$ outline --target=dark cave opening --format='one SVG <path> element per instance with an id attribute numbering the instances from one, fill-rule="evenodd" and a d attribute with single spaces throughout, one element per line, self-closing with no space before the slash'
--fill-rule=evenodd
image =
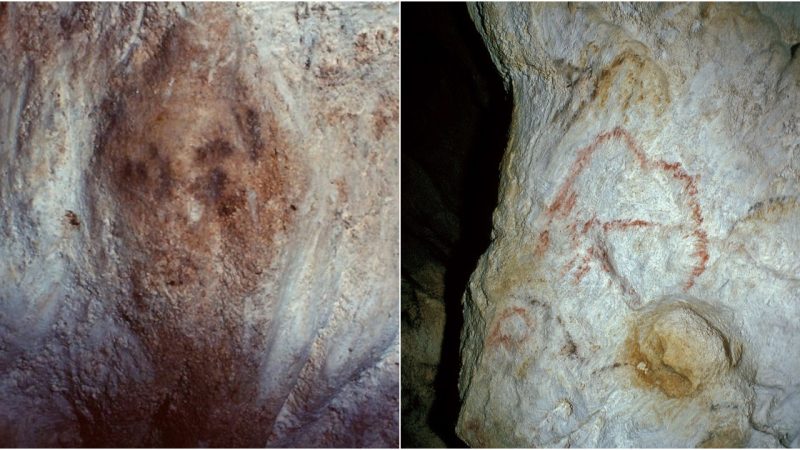
<path id="1" fill-rule="evenodd" d="M 407 447 L 465 447 L 454 431 L 460 406 L 457 384 L 460 366 L 459 345 L 463 318 L 461 298 L 479 257 L 489 245 L 493 211 L 497 201 L 500 161 L 505 149 L 512 108 L 511 100 L 464 3 L 403 3 L 402 7 L 403 55 L 401 77 L 403 117 L 401 159 L 402 203 L 401 207 L 402 299 L 402 446 Z"/>

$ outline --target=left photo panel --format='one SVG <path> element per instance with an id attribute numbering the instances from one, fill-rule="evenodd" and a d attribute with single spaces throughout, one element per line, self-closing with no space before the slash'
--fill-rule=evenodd
<path id="1" fill-rule="evenodd" d="M 13 3 L 0 5 L 0 447 L 397 447 L 399 443 L 399 4 L 395 3 Z"/>

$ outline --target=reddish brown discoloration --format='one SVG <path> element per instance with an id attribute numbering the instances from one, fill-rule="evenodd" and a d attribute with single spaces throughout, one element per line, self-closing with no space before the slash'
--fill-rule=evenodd
<path id="1" fill-rule="evenodd" d="M 5 31 L 8 12 L 8 3 L 2 2 L 4 3 L 0 3 L 0 34 L 1 34 Z"/>
<path id="2" fill-rule="evenodd" d="M 387 37 L 387 30 L 379 29 L 368 32 L 363 32 L 358 34 L 353 45 L 355 52 L 355 61 L 359 64 L 368 64 L 372 63 L 383 53 L 393 48 L 393 44 L 398 40 L 397 28 L 393 28 L 392 34 Z"/>
<path id="3" fill-rule="evenodd" d="M 620 140 L 642 170 L 651 171 L 657 170 L 665 172 L 683 185 L 684 202 L 689 211 L 695 250 L 693 256 L 697 258 L 697 262 L 688 275 L 685 286 L 687 290 L 693 286 L 696 280 L 705 270 L 708 259 L 708 237 L 702 228 L 703 220 L 702 210 L 697 199 L 697 177 L 690 176 L 678 162 L 668 162 L 661 160 L 649 160 L 631 135 L 619 126 L 612 130 L 598 135 L 588 146 L 579 150 L 564 182 L 546 211 L 548 220 L 544 231 L 540 232 L 540 238 L 551 230 L 555 221 L 574 216 L 578 195 L 575 189 L 575 183 L 580 174 L 589 166 L 592 157 L 599 147 L 613 140 Z M 574 248 L 578 248 L 589 232 L 594 229 L 600 229 L 604 233 L 620 231 L 624 232 L 635 228 L 658 227 L 662 225 L 651 221 L 635 218 L 616 219 L 602 222 L 593 214 L 591 220 L 578 222 L 578 218 L 566 226 Z M 612 268 L 606 249 L 590 249 L 581 260 L 575 273 L 575 283 L 579 282 L 590 270 L 590 259 L 596 259 L 605 272 L 611 272 Z M 565 266 L 560 276 L 564 276 L 580 258 L 576 254 Z M 543 247 L 536 245 L 537 256 L 541 256 L 539 250 Z M 623 290 L 628 291 L 633 288 L 623 285 Z"/>
<path id="4" fill-rule="evenodd" d="M 347 181 L 343 178 L 339 178 L 333 181 L 333 182 L 336 187 L 336 190 L 340 200 L 345 204 L 348 200 L 349 191 Z"/>
<path id="5" fill-rule="evenodd" d="M 709 257 L 707 249 L 708 245 L 708 240 L 705 231 L 698 229 L 693 232 L 693 235 L 696 239 L 694 256 L 698 258 L 698 263 L 692 268 L 692 277 L 687 281 L 686 288 L 687 289 L 691 288 L 694 284 L 696 278 L 700 276 L 705 270 Z"/>
<path id="6" fill-rule="evenodd" d="M 263 342 L 246 340 L 245 299 L 259 287 L 277 249 L 278 237 L 292 226 L 292 206 L 301 200 L 305 173 L 287 135 L 269 107 L 269 85 L 253 85 L 236 56 L 228 65 L 210 67 L 205 63 L 237 52 L 234 27 L 209 6 L 209 14 L 160 26 L 159 41 L 144 45 L 129 71 L 111 76 L 109 92 L 99 111 L 101 124 L 96 137 L 95 163 L 90 173 L 97 173 L 96 188 L 113 198 L 112 226 L 117 239 L 118 271 L 130 279 L 130 300 L 118 302 L 116 312 L 141 343 L 154 371 L 153 381 L 133 383 L 107 400 L 95 400 L 76 387 L 76 410 L 90 412 L 80 417 L 84 446 L 197 446 L 202 440 L 212 446 L 257 446 L 266 443 L 276 406 L 253 401 L 259 394 L 258 366 Z M 131 435 L 123 424 L 154 422 L 154 436 Z M 94 227 L 102 228 L 103 218 L 95 217 Z"/>
<path id="7" fill-rule="evenodd" d="M 588 221 L 584 223 L 582 230 L 582 234 L 586 234 L 592 227 L 598 225 L 599 223 L 595 215 Z"/>
<path id="8" fill-rule="evenodd" d="M 565 217 L 570 211 L 564 211 L 565 205 L 569 204 L 568 197 L 577 195 L 573 191 L 574 182 L 589 163 L 592 155 L 597 148 L 612 138 L 620 136 L 622 132 L 621 128 L 616 128 L 610 132 L 601 134 L 587 147 L 578 151 L 578 155 L 571 168 L 567 179 L 562 186 L 548 210 L 548 213 L 551 217 L 560 211 Z"/>
<path id="9" fill-rule="evenodd" d="M 527 310 L 521 307 L 510 307 L 503 311 L 497 319 L 494 327 L 489 337 L 488 342 L 489 347 L 494 348 L 501 346 L 505 347 L 510 350 L 518 348 L 520 344 L 526 341 L 529 335 L 529 330 L 533 327 L 532 319 L 530 318 Z M 504 325 L 513 317 L 518 317 L 522 319 L 525 324 L 525 331 L 519 336 L 513 336 L 503 330 Z"/>
<path id="10" fill-rule="evenodd" d="M 576 254 L 564 265 L 560 273 L 560 277 L 564 277 L 574 265 L 575 261 L 578 259 L 578 255 Z"/>
<path id="11" fill-rule="evenodd" d="M 368 41 L 369 39 L 367 33 L 363 32 L 358 35 L 354 44 L 356 51 L 357 55 L 356 57 L 359 62 L 365 62 L 369 60 L 372 56 L 370 53 L 370 49 Z"/>
<path id="12" fill-rule="evenodd" d="M 653 109 L 656 115 L 660 115 L 663 111 L 664 105 L 669 104 L 671 99 L 666 81 L 659 74 L 659 70 L 652 60 L 631 50 L 625 50 L 616 56 L 613 61 L 602 70 L 597 80 L 595 89 L 592 95 L 592 100 L 597 100 L 599 108 L 604 109 L 609 106 L 609 100 L 616 100 L 616 104 L 624 111 L 635 105 L 647 106 Z"/>
<path id="13" fill-rule="evenodd" d="M 573 239 L 574 246 L 577 246 L 578 242 L 577 237 L 578 222 L 571 222 L 566 228 L 569 232 Z"/>
<path id="14" fill-rule="evenodd" d="M 548 249 L 550 240 L 549 237 L 549 230 L 544 230 L 546 231 L 541 232 L 539 236 L 537 244 L 534 252 L 537 256 L 541 256 Z"/>
<path id="15" fill-rule="evenodd" d="M 76 3 L 71 5 L 70 11 L 59 19 L 59 24 L 64 36 L 67 40 L 71 39 L 74 34 L 86 31 L 92 26 L 93 18 L 93 10 L 96 6 L 92 3 Z"/>
<path id="16" fill-rule="evenodd" d="M 386 133 L 387 129 L 397 128 L 399 117 L 399 103 L 396 97 L 387 94 L 382 96 L 380 102 L 372 113 L 374 135 L 379 140 L 383 138 Z"/>
<path id="17" fill-rule="evenodd" d="M 647 168 L 648 164 L 648 161 L 644 153 L 636 142 L 633 138 L 628 132 L 618 127 L 614 129 L 619 131 L 619 137 L 623 137 L 627 149 L 632 153 L 639 164 L 641 168 Z"/>
<path id="18" fill-rule="evenodd" d="M 488 447 L 488 441 L 484 435 L 483 428 L 479 421 L 475 419 L 472 419 L 467 422 L 465 429 L 471 434 L 472 439 L 469 440 L 469 442 L 474 443 L 475 446 L 480 447 Z"/>
<path id="19" fill-rule="evenodd" d="M 602 270 L 607 273 L 612 273 L 612 267 L 610 259 L 606 249 L 599 247 L 595 247 L 595 254 L 600 262 Z"/>
<path id="20" fill-rule="evenodd" d="M 568 195 L 566 199 L 566 203 L 563 205 L 562 212 L 565 216 L 570 214 L 574 208 L 577 200 L 577 194 L 573 191 Z"/>
<path id="21" fill-rule="evenodd" d="M 638 219 L 627 219 L 623 220 L 619 219 L 618 220 L 614 220 L 603 223 L 602 227 L 604 231 L 617 230 L 625 230 L 632 227 L 647 227 L 655 225 L 651 222 Z"/>
<path id="22" fill-rule="evenodd" d="M 590 250 L 584 257 L 581 262 L 581 264 L 575 274 L 575 283 L 578 283 L 586 274 L 590 269 L 590 259 L 593 257 Z"/>

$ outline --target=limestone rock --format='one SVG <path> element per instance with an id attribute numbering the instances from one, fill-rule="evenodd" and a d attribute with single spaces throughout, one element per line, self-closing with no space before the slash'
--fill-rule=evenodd
<path id="1" fill-rule="evenodd" d="M 398 443 L 397 185 L 399 8 L 391 4 L 228 4 L 0 4 L 0 372 L 0 445 L 9 446 L 392 446 Z"/>
<path id="2" fill-rule="evenodd" d="M 463 403 L 456 432 L 472 446 L 624 446 L 800 446 L 800 237 L 797 232 L 800 223 L 800 52 L 800 9 L 796 5 L 692 4 L 493 4 L 470 4 L 470 12 L 514 98 L 515 107 L 507 150 L 502 164 L 499 203 L 494 215 L 493 241 L 477 266 L 465 295 L 460 389 Z"/>

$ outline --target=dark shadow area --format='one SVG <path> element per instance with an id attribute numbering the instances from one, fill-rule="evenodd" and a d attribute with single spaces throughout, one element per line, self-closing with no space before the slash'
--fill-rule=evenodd
<path id="1" fill-rule="evenodd" d="M 433 446 L 464 447 L 454 430 L 460 407 L 458 390 L 460 333 L 463 323 L 461 298 L 479 257 L 489 245 L 493 210 L 497 201 L 500 163 L 506 144 L 511 115 L 511 100 L 482 40 L 463 3 L 433 4 L 403 3 L 402 8 L 402 166 L 402 249 L 403 413 L 402 446 L 407 447 Z M 429 336 L 428 323 L 439 323 L 444 320 L 440 359 L 435 367 L 406 352 L 424 352 L 423 338 L 412 340 L 410 335 Z M 427 309 L 419 304 L 422 295 L 430 301 L 442 301 L 444 318 L 426 316 Z"/>

